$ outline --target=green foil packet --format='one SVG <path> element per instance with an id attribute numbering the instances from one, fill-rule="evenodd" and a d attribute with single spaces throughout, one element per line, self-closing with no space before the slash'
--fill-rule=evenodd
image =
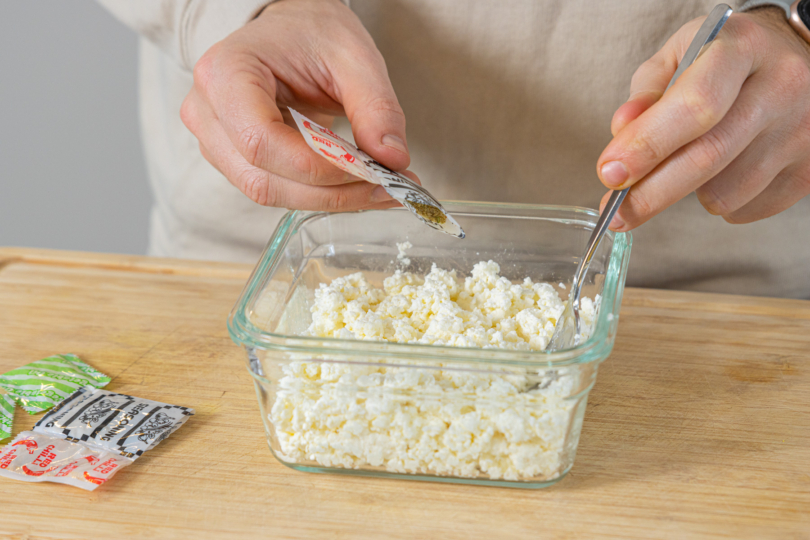
<path id="1" fill-rule="evenodd" d="M 0 395 L 0 441 L 11 436 L 13 423 L 15 406 L 14 399 L 8 395 Z"/>
<path id="2" fill-rule="evenodd" d="M 0 386 L 25 410 L 30 414 L 36 414 L 49 409 L 62 401 L 80 388 L 86 386 L 101 388 L 110 382 L 110 378 L 80 360 L 75 354 L 55 355 L 12 370 L 0 376 Z"/>

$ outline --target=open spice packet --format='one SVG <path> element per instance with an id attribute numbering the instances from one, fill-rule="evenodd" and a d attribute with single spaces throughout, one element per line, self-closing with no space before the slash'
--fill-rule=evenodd
<path id="1" fill-rule="evenodd" d="M 0 388 L 4 389 L 15 402 L 30 414 L 36 414 L 47 410 L 61 402 L 80 388 L 86 386 L 101 388 L 110 382 L 111 378 L 96 370 L 72 354 L 52 356 L 33 362 L 0 375 Z"/>
<path id="2" fill-rule="evenodd" d="M 402 204 L 423 222 L 432 228 L 460 238 L 465 238 L 465 233 L 458 223 L 426 189 L 405 176 L 386 167 L 358 148 L 329 129 L 315 123 L 291 108 L 289 109 L 307 144 L 317 153 L 342 170 L 369 182 L 383 186 L 388 194 Z"/>
<path id="3" fill-rule="evenodd" d="M 20 433 L 11 444 L 0 450 L 0 475 L 23 481 L 64 483 L 92 491 L 108 480 L 119 470 L 153 448 L 184 424 L 195 413 L 192 409 L 98 389 L 93 387 L 83 387 L 56 406 L 34 426 L 33 431 Z"/>

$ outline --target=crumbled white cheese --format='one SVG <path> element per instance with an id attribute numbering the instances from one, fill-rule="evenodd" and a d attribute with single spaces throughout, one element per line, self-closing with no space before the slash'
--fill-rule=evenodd
<path id="1" fill-rule="evenodd" d="M 269 418 L 274 425 L 282 459 L 298 463 L 312 462 L 326 467 L 377 469 L 391 472 L 514 480 L 546 480 L 558 477 L 567 466 L 565 444 L 577 401 L 566 399 L 580 390 L 576 367 L 534 371 L 487 366 L 471 370 L 450 363 L 418 368 L 417 361 L 357 358 L 358 363 L 296 360 L 284 365 Z M 435 267 L 424 277 L 398 271 L 384 280 L 383 289 L 373 287 L 361 273 L 339 278 L 315 291 L 311 325 L 305 334 L 309 336 L 528 351 L 545 349 L 564 306 L 553 286 L 526 279 L 518 285 L 499 275 L 499 266 L 491 261 L 476 264 L 470 276 L 461 282 L 455 274 Z M 600 300 L 584 298 L 580 301 L 584 339 L 588 338 Z"/>
<path id="2" fill-rule="evenodd" d="M 408 241 L 400 243 L 396 243 L 398 250 L 397 260 L 405 266 L 410 265 L 411 261 L 407 256 L 405 252 L 413 247 L 412 243 Z"/>

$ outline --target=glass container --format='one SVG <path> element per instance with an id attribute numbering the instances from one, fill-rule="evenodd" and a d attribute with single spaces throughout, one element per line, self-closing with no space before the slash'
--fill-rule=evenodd
<path id="1" fill-rule="evenodd" d="M 593 210 L 575 207 L 459 202 L 446 202 L 444 207 L 455 216 L 468 235 L 463 241 L 426 227 L 403 209 L 341 213 L 290 211 L 281 221 L 228 319 L 229 334 L 246 352 L 247 367 L 253 378 L 270 451 L 284 464 L 297 470 L 531 488 L 545 487 L 559 481 L 573 466 L 589 392 L 595 383 L 598 365 L 610 355 L 616 333 L 631 244 L 631 234 L 608 232 L 592 261 L 581 295 L 599 300 L 591 336 L 577 347 L 559 352 L 502 350 L 302 336 L 310 324 L 314 290 L 336 278 L 360 271 L 377 287 L 398 268 L 420 274 L 427 274 L 434 263 L 465 278 L 479 261 L 495 260 L 506 278 L 521 283 L 525 277 L 552 284 L 565 300 L 575 269 L 599 214 Z M 398 259 L 398 242 L 410 242 L 406 260 Z"/>

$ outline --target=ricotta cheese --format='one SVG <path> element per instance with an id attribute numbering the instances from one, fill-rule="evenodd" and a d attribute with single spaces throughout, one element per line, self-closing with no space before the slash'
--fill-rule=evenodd
<path id="1" fill-rule="evenodd" d="M 397 260 L 401 263 L 407 266 L 411 263 L 411 259 L 407 257 L 407 250 L 414 246 L 408 241 L 400 243 L 396 243 L 398 250 Z"/>
<path id="2" fill-rule="evenodd" d="M 281 458 L 289 462 L 344 468 L 382 470 L 399 473 L 513 480 L 551 480 L 563 474 L 572 457 L 566 459 L 566 440 L 579 400 L 569 398 L 579 391 L 578 370 L 566 367 L 539 371 L 486 364 L 473 367 L 405 360 L 356 358 L 356 362 L 306 359 L 284 363 L 269 416 L 279 443 Z M 361 272 L 338 278 L 315 291 L 311 322 L 305 336 L 425 344 L 498 350 L 541 351 L 547 346 L 564 305 L 553 285 L 526 280 L 515 284 L 501 275 L 497 262 L 476 263 L 470 276 L 462 280 L 454 273 L 434 266 L 425 277 L 397 270 L 376 289 Z M 600 301 L 582 298 L 583 339 L 588 339 Z"/>

